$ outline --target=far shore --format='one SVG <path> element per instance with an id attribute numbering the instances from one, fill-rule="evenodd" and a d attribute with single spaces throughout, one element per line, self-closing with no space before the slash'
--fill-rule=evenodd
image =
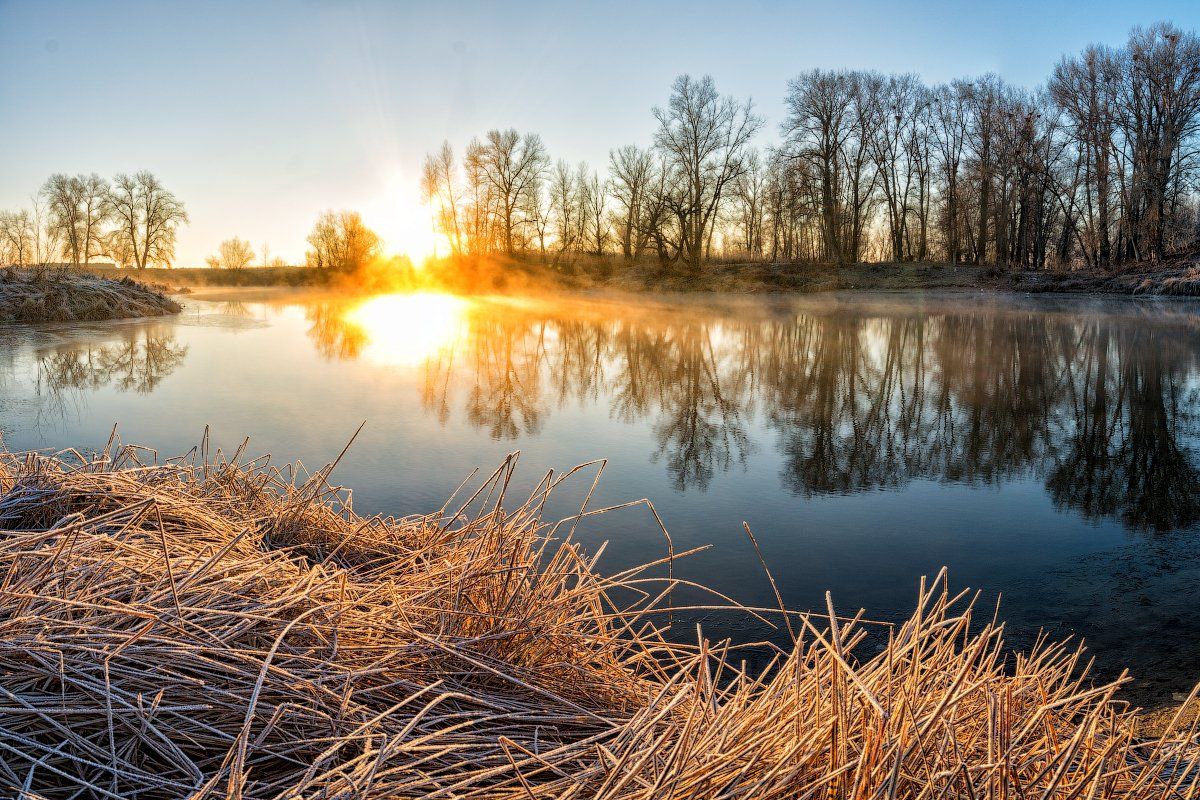
<path id="1" fill-rule="evenodd" d="M 1189 256 L 1162 264 L 1138 264 L 1117 270 L 1023 271 L 988 265 L 933 263 L 889 263 L 845 265 L 715 261 L 696 273 L 644 262 L 633 264 L 615 259 L 590 259 L 563 267 L 534 260 L 482 259 L 431 262 L 426 267 L 399 274 L 375 271 L 364 278 L 304 267 L 276 267 L 229 270 L 197 268 L 127 270 L 108 267 L 82 267 L 87 272 L 109 278 L 128 277 L 165 288 L 226 287 L 297 287 L 354 289 L 371 292 L 429 288 L 471 293 L 515 293 L 587 289 L 612 289 L 630 292 L 811 293 L 827 292 L 951 290 L 1108 295 L 1200 296 L 1200 261 Z"/>

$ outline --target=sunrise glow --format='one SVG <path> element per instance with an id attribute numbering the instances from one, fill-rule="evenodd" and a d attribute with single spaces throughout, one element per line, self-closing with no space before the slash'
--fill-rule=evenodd
<path id="1" fill-rule="evenodd" d="M 363 207 L 363 217 L 366 224 L 378 233 L 384 242 L 383 249 L 388 256 L 407 256 L 417 268 L 429 259 L 445 253 L 447 249 L 442 235 L 436 232 L 432 212 L 429 206 L 420 201 L 415 179 L 397 170 L 385 182 L 382 190 Z"/>
<path id="2" fill-rule="evenodd" d="M 409 367 L 418 366 L 452 345 L 460 335 L 467 301 L 452 295 L 420 292 L 420 293 L 384 295 L 370 299 L 347 314 L 345 322 L 361 327 L 366 335 L 367 343 L 362 351 L 364 357 L 380 364 Z"/>

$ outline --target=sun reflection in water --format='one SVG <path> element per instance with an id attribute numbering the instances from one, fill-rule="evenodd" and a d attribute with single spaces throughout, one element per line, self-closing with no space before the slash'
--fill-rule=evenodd
<path id="1" fill-rule="evenodd" d="M 468 301 L 451 295 L 431 293 L 381 295 L 367 301 L 346 314 L 346 322 L 362 329 L 366 341 L 359 355 L 378 363 L 399 366 L 419 366 L 427 360 L 453 345 L 460 333 Z"/>

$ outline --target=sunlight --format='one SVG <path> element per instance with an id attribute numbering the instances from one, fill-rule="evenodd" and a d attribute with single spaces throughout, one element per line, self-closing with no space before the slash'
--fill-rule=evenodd
<path id="1" fill-rule="evenodd" d="M 347 314 L 345 322 L 363 328 L 367 341 L 362 351 L 362 356 L 381 364 L 410 367 L 418 366 L 452 345 L 458 338 L 467 301 L 451 295 L 428 293 L 382 295 L 367 301 Z"/>
<path id="2" fill-rule="evenodd" d="M 425 261 L 449 250 L 444 236 L 435 231 L 432 208 L 420 202 L 414 179 L 396 170 L 386 182 L 383 189 L 362 211 L 364 221 L 384 239 L 384 252 L 390 255 L 407 255 L 415 267 L 420 268 Z"/>

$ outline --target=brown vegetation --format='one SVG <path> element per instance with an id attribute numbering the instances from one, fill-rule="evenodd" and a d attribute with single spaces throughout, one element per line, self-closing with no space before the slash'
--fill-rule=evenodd
<path id="1" fill-rule="evenodd" d="M 42 323 L 49 322 L 93 321 L 166 315 L 181 312 L 180 305 L 160 291 L 127 277 L 112 279 L 76 272 L 7 268 L 0 271 L 0 322 Z"/>
<path id="2" fill-rule="evenodd" d="M 946 290 L 1035 293 L 1068 293 L 1177 296 L 1200 296 L 1200 253 L 1175 255 L 1162 263 L 1142 261 L 1119 268 L 1082 268 L 1065 271 L 1000 269 L 992 266 L 930 262 L 897 262 L 848 264 L 776 262 L 745 259 L 717 259 L 698 272 L 642 262 L 628 262 L 613 256 L 577 256 L 563 266 L 546 263 L 536 258 L 463 257 L 432 262 L 417 274 L 417 281 L 405 283 L 402 288 L 433 288 L 472 293 L 542 292 L 559 290 L 614 289 L 633 292 L 811 293 L 824 292 L 880 292 Z"/>
<path id="3" fill-rule="evenodd" d="M 404 259 L 377 263 L 360 272 L 347 274 L 304 267 L 277 267 L 236 270 L 190 269 L 146 269 L 137 274 L 152 285 L 186 287 L 319 287 L 362 293 L 432 289 L 471 294 L 535 293 L 595 289 L 668 292 L 790 293 L 955 290 L 1006 292 L 1186 296 L 1200 296 L 1200 261 L 1193 255 L 1173 256 L 1163 263 L 1138 262 L 1119 269 L 1082 268 L 1066 271 L 1002 270 L 994 267 L 930 262 L 866 263 L 847 265 L 720 259 L 706 265 L 700 274 L 641 261 L 628 263 L 614 256 L 578 256 L 565 265 L 548 264 L 535 257 L 511 259 L 503 256 L 460 257 L 433 261 L 416 270 Z M 122 269 L 90 267 L 87 272 L 117 279 L 128 273 Z"/>
<path id="4" fill-rule="evenodd" d="M 602 577 L 563 525 L 546 525 L 539 512 L 561 478 L 548 475 L 525 504 L 503 510 L 512 459 L 461 506 L 403 519 L 360 518 L 322 472 L 300 485 L 262 459 L 244 464 L 200 451 L 163 465 L 147 465 L 147 451 L 112 444 L 96 457 L 11 454 L 0 459 L 0 779 L 6 793 L 30 797 L 661 798 L 932 797 L 1153 798 L 1194 796 L 1196 779 L 1195 729 L 1138 741 L 1132 711 L 1113 697 L 1118 685 L 1090 686 L 1079 650 L 1045 641 L 1024 656 L 1008 656 L 999 625 L 972 617 L 971 603 L 940 579 L 922 587 L 913 619 L 889 633 L 877 654 L 862 653 L 867 623 L 856 617 L 776 616 L 796 634 L 796 647 L 759 675 L 743 673 L 720 644 L 671 644 L 661 628 L 671 583 L 653 584 L 642 571 Z"/>
<path id="5" fill-rule="evenodd" d="M 327 286 L 334 276 L 331 272 L 304 267 L 279 266 L 275 267 L 238 269 L 182 268 L 175 269 L 149 268 L 137 271 L 137 277 L 143 280 L 172 286 L 230 286 L 265 287 Z M 88 273 L 115 279 L 131 274 L 128 270 L 118 268 L 89 266 L 84 268 Z"/>

